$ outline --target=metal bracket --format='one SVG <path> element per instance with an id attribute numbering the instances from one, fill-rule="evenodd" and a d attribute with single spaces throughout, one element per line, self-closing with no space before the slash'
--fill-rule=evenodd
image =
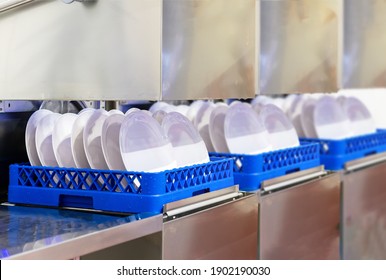
<path id="1" fill-rule="evenodd" d="M 174 202 L 169 203 L 164 206 L 164 219 L 167 220 L 174 219 L 176 218 L 200 209 L 202 209 L 224 202 L 233 200 L 244 196 L 244 193 L 239 191 L 238 186 L 234 186 L 229 188 L 203 194 L 189 198 Z"/>
<path id="2" fill-rule="evenodd" d="M 351 161 L 345 164 L 345 171 L 350 172 L 351 172 L 368 167 L 386 161 L 386 153 L 380 153 L 382 154 L 378 154 L 369 156 L 356 160 Z"/>
<path id="3" fill-rule="evenodd" d="M 325 171 L 323 165 L 318 167 L 309 169 L 291 174 L 285 175 L 280 177 L 265 181 L 262 183 L 261 192 L 262 195 L 283 189 L 294 185 L 314 179 L 318 178 L 327 174 L 327 171 Z"/>

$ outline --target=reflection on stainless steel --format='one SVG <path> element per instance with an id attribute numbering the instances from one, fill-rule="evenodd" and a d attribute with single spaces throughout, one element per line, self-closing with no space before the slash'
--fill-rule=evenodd
<path id="1" fill-rule="evenodd" d="M 154 0 L 121 0 L 88 2 L 88 4 L 76 3 L 69 5 L 57 0 L 33 1 L 33 2 L 0 14 L 0 91 L 3 99 L 73 100 L 154 100 L 160 98 L 161 73 L 160 61 L 161 53 L 161 17 L 162 1 Z"/>
<path id="2" fill-rule="evenodd" d="M 244 197 L 214 206 L 174 219 L 169 220 L 164 223 L 163 230 L 162 254 L 163 259 L 233 259 L 257 259 L 257 253 L 258 213 L 258 204 L 256 194 L 246 194 Z"/>
<path id="3" fill-rule="evenodd" d="M 291 93 L 336 92 L 338 88 L 338 30 L 341 8 L 341 0 L 261 0 L 261 6 L 260 21 L 261 25 L 260 46 L 260 91 L 264 94 Z"/>
<path id="4" fill-rule="evenodd" d="M 265 194 L 261 194 L 260 201 L 260 225 L 259 250 L 261 259 L 339 259 L 339 231 L 340 209 L 340 176 L 336 173 L 332 173 L 321 178 L 314 180 L 272 193 Z"/>
<path id="5" fill-rule="evenodd" d="M 240 0 L 236 1 L 216 0 L 209 1 L 205 0 L 181 1 L 177 0 L 164 0 L 163 7 L 162 71 L 162 83 L 163 99 L 173 100 L 184 99 L 246 98 L 255 96 L 255 5 L 256 0 Z"/>
<path id="6" fill-rule="evenodd" d="M 342 222 L 343 226 L 342 231 L 342 250 L 344 259 L 386 259 L 386 189 L 385 185 L 386 173 L 386 163 L 381 163 L 376 165 L 352 172 L 343 173 Z"/>
<path id="7" fill-rule="evenodd" d="M 0 36 L 2 40 L 0 47 L 0 91 L 3 99 L 64 100 L 157 100 L 161 99 L 176 100 L 188 99 L 253 97 L 255 93 L 255 30 L 256 0 L 240 0 L 236 1 L 220 0 L 195 0 L 189 1 L 167 0 L 140 0 L 88 1 L 83 4 L 66 5 L 57 0 L 45 1 L 35 1 L 0 14 Z"/>
<path id="8" fill-rule="evenodd" d="M 137 238 L 141 236 L 150 234 L 160 231 L 162 226 L 162 215 L 154 216 L 150 214 L 124 216 L 112 216 L 95 213 L 91 213 L 69 210 L 60 210 L 36 208 L 17 206 L 0 206 L 0 258 L 21 259 L 68 259 L 80 256 Z"/>
<path id="9" fill-rule="evenodd" d="M 386 58 L 384 54 L 386 47 L 386 35 L 385 31 L 386 27 L 386 1 L 382 0 L 344 0 L 344 42 L 343 65 L 342 83 L 344 88 L 357 88 L 382 87 L 386 87 Z"/>

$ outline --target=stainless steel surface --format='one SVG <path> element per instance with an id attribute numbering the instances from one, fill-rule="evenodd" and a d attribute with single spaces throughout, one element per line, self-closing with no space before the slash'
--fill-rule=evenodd
<path id="1" fill-rule="evenodd" d="M 371 166 L 382 162 L 386 161 L 386 153 L 379 153 L 381 154 L 377 154 L 364 157 L 360 159 L 351 161 L 346 163 L 345 166 L 345 171 L 354 171 Z"/>
<path id="2" fill-rule="evenodd" d="M 271 193 L 260 194 L 260 215 L 259 226 L 260 230 L 259 241 L 259 245 L 260 259 L 295 259 L 299 260 L 306 259 L 339 259 L 339 232 L 340 210 L 340 175 L 337 173 L 332 173 L 319 179 L 313 180 Z"/>
<path id="3" fill-rule="evenodd" d="M 147 215 L 113 216 L 69 210 L 60 210 L 35 208 L 16 206 L 0 206 L 0 224 L 1 228 L 0 235 L 0 239 L 1 257 L 11 259 L 71 259 L 77 257 L 135 239 L 147 235 L 161 231 L 162 227 L 162 215 Z"/>
<path id="4" fill-rule="evenodd" d="M 255 84 L 256 4 L 256 0 L 239 0 L 235 1 L 221 0 L 161 0 L 137 0 L 89 1 L 67 5 L 57 0 L 46 0 L 33 2 L 1 13 L 0 18 L 0 90 L 2 99 L 21 100 L 155 100 L 163 99 L 176 100 L 238 98 L 254 97 L 255 93 Z"/>
<path id="5" fill-rule="evenodd" d="M 242 98 L 253 97 L 255 93 L 255 34 L 256 30 L 255 13 L 256 0 L 239 0 L 235 1 L 219 0 L 194 0 L 190 1 L 172 0 L 163 0 L 162 72 L 162 98 L 168 100 L 191 99 Z"/>
<path id="6" fill-rule="evenodd" d="M 344 259 L 386 259 L 386 187 L 385 183 L 386 179 L 386 161 L 354 172 L 342 172 L 342 178 L 343 182 L 342 193 L 342 251 Z"/>
<path id="7" fill-rule="evenodd" d="M 0 86 L 1 98 L 13 100 L 17 99 L 60 100 L 157 100 L 161 98 L 161 45 L 162 1 L 154 0 L 121 0 L 66 4 L 57 0 L 33 1 L 34 2 L 0 14 Z"/>
<path id="8" fill-rule="evenodd" d="M 344 0 L 344 40 L 343 63 L 342 86 L 346 88 L 386 87 L 386 59 L 384 52 L 386 45 L 386 33 L 384 32 L 386 28 L 386 2 L 383 0 Z"/>
<path id="9" fill-rule="evenodd" d="M 287 175 L 268 180 L 267 180 L 262 183 L 261 192 L 267 192 L 276 191 L 286 187 L 290 186 L 314 179 L 319 178 L 327 173 L 322 165 L 317 167 L 313 168 Z"/>
<path id="10" fill-rule="evenodd" d="M 260 23 L 261 27 L 260 42 L 260 91 L 264 94 L 334 92 L 338 91 L 338 76 L 339 72 L 338 49 L 339 20 L 342 10 L 342 0 L 261 0 Z"/>
<path id="11" fill-rule="evenodd" d="M 257 259 L 257 253 L 258 215 L 258 204 L 256 194 L 246 194 L 244 197 L 199 211 L 173 220 L 165 221 L 163 228 L 163 259 L 227 259 L 231 260 L 242 259 Z"/>

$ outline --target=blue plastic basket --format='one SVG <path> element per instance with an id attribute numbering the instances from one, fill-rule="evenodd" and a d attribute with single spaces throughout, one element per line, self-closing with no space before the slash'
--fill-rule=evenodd
<path id="1" fill-rule="evenodd" d="M 234 185 L 234 180 L 231 160 L 212 158 L 209 163 L 197 165 L 155 173 L 147 173 L 119 171 L 48 167 L 40 167 L 14 164 L 10 166 L 10 182 L 8 192 L 8 199 L 10 203 L 59 207 L 72 207 L 126 213 L 162 212 L 164 204 L 190 197 L 203 193 L 213 191 Z"/>
<path id="2" fill-rule="evenodd" d="M 233 167 L 235 183 L 239 185 L 240 190 L 247 191 L 256 191 L 261 187 L 261 183 L 266 180 L 282 176 L 291 173 L 315 167 L 320 165 L 319 144 L 317 143 L 301 143 L 301 145 L 297 147 L 285 149 L 254 155 L 219 153 L 211 153 L 212 156 L 228 158 L 233 159 Z"/>
<path id="3" fill-rule="evenodd" d="M 376 133 L 355 137 L 339 140 L 317 139 L 312 139 L 306 138 L 301 140 L 320 144 L 320 155 L 321 163 L 329 170 L 336 171 L 344 169 L 346 163 L 350 161 L 386 151 L 386 130 L 378 130 Z"/>

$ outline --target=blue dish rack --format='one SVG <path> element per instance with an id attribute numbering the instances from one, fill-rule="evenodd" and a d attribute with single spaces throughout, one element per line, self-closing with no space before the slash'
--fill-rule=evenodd
<path id="1" fill-rule="evenodd" d="M 386 151 L 386 130 L 377 130 L 376 133 L 355 137 L 339 140 L 317 139 L 305 138 L 301 140 L 320 144 L 320 156 L 321 162 L 327 170 L 338 171 L 344 169 L 346 163 L 350 161 Z"/>
<path id="2" fill-rule="evenodd" d="M 47 167 L 14 164 L 10 166 L 10 181 L 8 191 L 8 201 L 17 204 L 36 205 L 54 207 L 71 207 L 125 213 L 162 213 L 164 204 L 182 199 L 232 186 L 234 182 L 232 163 L 231 159 L 213 158 L 208 163 L 154 173 L 85 169 L 69 168 Z"/>
<path id="3" fill-rule="evenodd" d="M 210 153 L 211 156 L 229 158 L 233 160 L 233 168 L 235 183 L 239 185 L 240 190 L 247 191 L 255 191 L 260 189 L 262 181 L 278 177 L 295 172 L 315 167 L 320 165 L 319 145 L 318 143 L 302 142 L 300 146 L 254 155 L 219 153 Z"/>

